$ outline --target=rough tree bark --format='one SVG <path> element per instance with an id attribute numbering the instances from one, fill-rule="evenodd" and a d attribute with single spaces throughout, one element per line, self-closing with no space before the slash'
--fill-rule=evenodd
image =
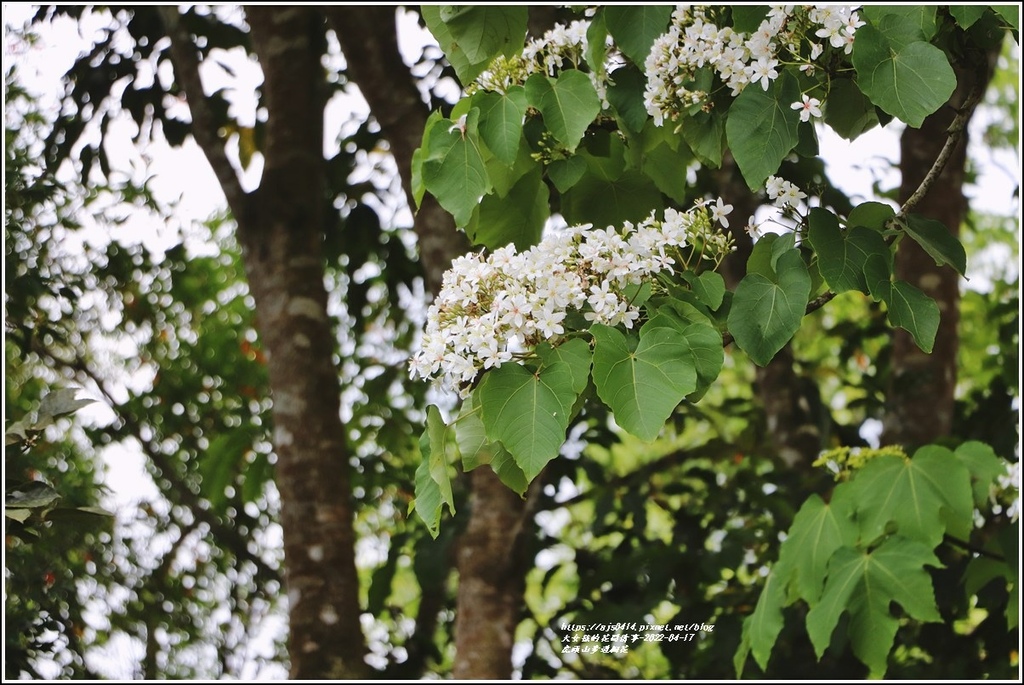
<path id="1" fill-rule="evenodd" d="M 914 285 L 936 300 L 940 311 L 940 321 L 932 354 L 921 352 L 907 331 L 898 328 L 894 333 L 889 392 L 883 424 L 882 443 L 902 444 L 909 448 L 929 443 L 950 434 L 954 415 L 958 343 L 959 307 L 959 275 L 949 266 L 940 266 L 915 242 L 905 239 L 899 246 L 895 261 L 896 276 Z M 963 192 L 966 165 L 967 127 L 975 104 L 991 79 L 998 50 L 987 53 L 969 55 L 967 63 L 956 66 L 957 87 L 946 106 L 925 119 L 920 128 L 907 127 L 901 136 L 901 169 L 900 203 L 906 203 L 926 178 L 945 147 L 951 127 L 959 112 L 963 111 L 956 125 L 963 132 L 945 166 L 912 211 L 942 223 L 957 237 L 968 208 Z"/>
<path id="2" fill-rule="evenodd" d="M 278 488 L 280 492 L 289 607 L 291 677 L 305 679 L 361 678 L 367 675 L 364 640 L 359 621 L 358 582 L 354 559 L 354 538 L 345 429 L 339 417 L 340 385 L 332 359 L 334 337 L 327 311 L 321 248 L 325 187 L 322 122 L 325 99 L 320 61 L 325 42 L 322 16 L 309 7 L 251 7 L 246 15 L 264 75 L 264 101 L 267 112 L 264 177 L 257 191 L 245 194 L 225 157 L 216 130 L 210 130 L 192 40 L 180 27 L 174 7 L 161 11 L 172 37 L 175 66 L 193 114 L 194 135 L 215 169 L 236 220 L 249 283 L 256 305 L 259 332 L 265 351 L 272 391 Z"/>
<path id="3" fill-rule="evenodd" d="M 523 594 L 525 570 L 521 564 L 511 564 L 520 535 L 514 534 L 526 524 L 526 503 L 505 487 L 489 468 L 480 468 L 470 474 L 471 508 L 467 529 L 458 542 L 456 558 L 459 580 L 455 631 L 456 653 L 454 676 L 459 679 L 509 679 L 512 673 L 511 652 Z M 347 73 L 366 98 L 396 159 L 409 206 L 414 207 L 411 179 L 412 154 L 419 145 L 429 113 L 398 51 L 394 8 L 335 6 L 323 8 L 348 60 Z M 415 226 L 427 292 L 439 292 L 443 274 L 453 258 L 466 252 L 469 246 L 463 234 L 456 231 L 451 217 L 428 195 L 416 214 Z M 372 54 L 373 60 L 358 57 Z"/>

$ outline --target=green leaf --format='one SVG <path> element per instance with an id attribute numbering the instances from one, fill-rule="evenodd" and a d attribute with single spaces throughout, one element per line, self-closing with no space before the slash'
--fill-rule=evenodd
<path id="1" fill-rule="evenodd" d="M 673 9 L 671 5 L 646 6 L 642 5 L 610 5 L 604 8 L 606 25 L 618 47 L 636 65 L 642 68 L 656 38 L 666 32 Z"/>
<path id="2" fill-rule="evenodd" d="M 546 126 L 556 139 L 567 147 L 570 151 L 574 151 L 589 126 L 600 112 L 601 104 L 595 88 L 586 74 L 573 68 L 559 74 L 557 81 L 542 74 L 534 74 L 527 79 L 525 86 L 528 103 L 541 112 Z"/>
<path id="3" fill-rule="evenodd" d="M 591 329 L 595 341 L 593 376 L 599 397 L 613 411 L 617 423 L 628 432 L 648 442 L 657 437 L 665 422 L 684 397 L 696 389 L 697 377 L 691 349 L 686 339 L 680 336 L 676 327 L 665 317 L 655 317 L 641 328 L 639 339 L 629 338 L 617 329 L 597 324 Z"/>
<path id="4" fill-rule="evenodd" d="M 894 15 L 886 15 L 877 28 L 867 25 L 858 30 L 852 60 L 858 75 L 858 84 L 863 93 L 884 111 L 902 120 L 912 127 L 919 128 L 925 118 L 947 102 L 956 85 L 956 77 L 944 53 L 938 48 L 926 42 L 918 41 L 901 46 L 891 40 L 882 30 L 910 20 Z"/>
<path id="5" fill-rule="evenodd" d="M 644 104 L 644 95 L 646 79 L 643 73 L 633 64 L 614 70 L 610 78 L 611 82 L 607 89 L 607 97 L 610 104 L 624 125 L 626 130 L 636 133 L 642 132 L 646 122 L 650 120 Z"/>
<path id="6" fill-rule="evenodd" d="M 710 113 L 700 111 L 684 119 L 680 125 L 680 131 L 684 140 L 697 159 L 703 164 L 712 168 L 717 168 L 721 166 L 725 146 L 726 130 L 726 124 L 722 115 L 714 110 Z"/>
<path id="7" fill-rule="evenodd" d="M 902 43 L 890 35 L 890 39 L 898 46 L 914 40 L 930 41 L 936 33 L 936 7 L 932 5 L 922 5 L 914 4 L 894 5 L 865 5 L 860 15 L 883 30 L 888 26 L 890 31 L 898 31 L 909 35 Z M 891 22 L 882 21 L 888 15 L 896 15 L 907 20 L 894 26 Z"/>
<path id="8" fill-rule="evenodd" d="M 61 499 L 60 494 L 51 486 L 45 482 L 33 480 L 5 491 L 5 507 L 12 509 L 44 509 L 52 506 Z"/>
<path id="9" fill-rule="evenodd" d="M 966 29 L 970 27 L 984 15 L 988 8 L 984 5 L 952 5 L 948 7 L 950 13 L 961 28 Z"/>
<path id="10" fill-rule="evenodd" d="M 852 209 L 848 217 L 848 226 L 861 226 L 878 231 L 883 231 L 888 223 L 895 215 L 895 210 L 888 204 L 873 201 L 861 203 Z"/>
<path id="11" fill-rule="evenodd" d="M 427 413 L 427 428 L 420 442 L 421 453 L 426 463 L 430 477 L 438 486 L 441 502 L 447 504 L 451 514 L 455 515 L 454 500 L 451 484 L 450 465 L 458 459 L 455 431 L 445 423 L 438 408 L 434 405 L 429 405 Z"/>
<path id="12" fill-rule="evenodd" d="M 730 9 L 732 17 L 732 26 L 735 31 L 752 34 L 756 31 L 767 16 L 770 8 L 764 5 L 732 5 Z"/>
<path id="13" fill-rule="evenodd" d="M 662 195 L 649 179 L 636 170 L 628 170 L 612 182 L 587 172 L 572 188 L 564 193 L 562 199 L 562 213 L 567 222 L 573 225 L 591 223 L 600 226 L 617 225 L 627 221 L 637 222 L 650 215 L 651 211 L 663 209 Z"/>
<path id="14" fill-rule="evenodd" d="M 590 347 L 584 340 L 577 338 L 566 341 L 555 348 L 545 342 L 537 348 L 537 352 L 545 366 L 550 366 L 558 362 L 563 362 L 568 366 L 571 376 L 571 386 L 576 395 L 581 394 L 586 388 L 590 377 L 590 373 L 593 357 Z"/>
<path id="15" fill-rule="evenodd" d="M 548 176 L 560 192 L 564 193 L 574 186 L 583 176 L 587 170 L 587 165 L 585 160 L 577 156 L 552 161 L 547 167 Z"/>
<path id="16" fill-rule="evenodd" d="M 912 238 L 934 259 L 937 265 L 950 264 L 960 275 L 965 276 L 966 268 L 966 254 L 963 246 L 943 223 L 914 214 L 909 214 L 904 227 L 906 233 Z"/>
<path id="17" fill-rule="evenodd" d="M 799 142 L 799 113 L 791 108 L 792 103 L 800 100 L 800 91 L 795 79 L 786 73 L 775 80 L 767 92 L 759 85 L 753 84 L 743 90 L 730 107 L 726 127 L 726 133 L 730 147 L 744 178 L 751 190 L 762 187 L 766 179 L 777 172 L 783 160 Z"/>
<path id="18" fill-rule="evenodd" d="M 430 474 L 427 458 L 425 456 L 418 466 L 415 475 L 415 494 L 414 505 L 417 514 L 426 525 L 432 537 L 436 538 L 439 532 L 439 526 L 442 504 L 442 498 L 439 485 L 433 479 Z"/>
<path id="19" fill-rule="evenodd" d="M 766 670 L 772 650 L 783 627 L 783 618 L 782 609 L 785 605 L 785 593 L 786 579 L 791 572 L 781 563 L 777 563 L 767 578 L 754 611 L 743 623 L 741 651 L 743 647 L 753 653 L 755 660 L 762 670 Z M 741 660 L 739 651 L 735 663 L 737 678 L 741 677 L 743 664 L 746 656 L 745 651 Z"/>
<path id="20" fill-rule="evenodd" d="M 787 250 L 777 261 L 777 274 L 769 276 L 758 273 L 748 273 L 741 281 L 736 289 L 727 321 L 729 330 L 733 335 L 738 346 L 758 365 L 765 366 L 792 337 L 798 329 L 806 308 L 811 282 L 807 269 L 798 250 Z"/>
<path id="21" fill-rule="evenodd" d="M 454 216 L 457 227 L 465 226 L 482 197 L 490 190 L 490 184 L 481 150 L 477 142 L 476 124 L 480 111 L 474 108 L 467 115 L 465 131 L 461 131 L 456 123 L 445 119 L 437 121 L 429 133 L 429 147 L 423 163 L 423 179 L 426 190 L 436 197 L 443 208 Z"/>
<path id="22" fill-rule="evenodd" d="M 853 506 L 848 497 L 834 497 L 831 503 L 827 504 L 817 495 L 811 495 L 805 502 L 795 517 L 786 538 L 780 549 L 780 559 L 784 559 L 794 568 L 796 593 L 812 607 L 818 603 L 823 590 L 829 560 L 838 548 L 855 546 L 857 539 L 857 528 L 852 519 Z M 836 496 L 847 484 L 842 484 L 835 489 Z"/>
<path id="23" fill-rule="evenodd" d="M 968 441 L 957 447 L 954 453 L 966 467 L 971 475 L 975 507 L 983 507 L 988 503 L 990 489 L 998 477 L 1007 474 L 1007 466 L 1005 461 L 999 457 L 989 445 L 978 441 Z"/>
<path id="24" fill-rule="evenodd" d="M 1020 21 L 1019 5 L 994 5 L 990 7 L 1011 27 L 1015 30 L 1020 30 L 1019 20 Z"/>
<path id="25" fill-rule="evenodd" d="M 847 611 L 852 615 L 848 631 L 853 652 L 871 669 L 872 675 L 879 676 L 886 671 L 886 661 L 899 621 L 890 613 L 890 603 L 896 601 L 911 616 L 919 621 L 938 622 L 942 620 L 936 608 L 931 578 L 924 566 L 942 567 L 929 548 L 917 541 L 894 537 L 870 553 L 843 546 L 835 552 L 828 564 L 828 578 L 819 604 L 811 608 L 807 616 L 806 625 L 817 655 L 821 657 L 831 641 L 831 636 L 842 612 Z"/>
<path id="26" fill-rule="evenodd" d="M 42 398 L 36 414 L 36 419 L 33 428 L 38 430 L 53 423 L 56 418 L 73 413 L 85 406 L 96 402 L 91 399 L 77 399 L 76 395 L 80 390 L 76 388 L 65 388 L 52 391 Z"/>
<path id="27" fill-rule="evenodd" d="M 696 402 L 717 378 L 724 362 L 724 352 L 721 335 L 708 318 L 686 303 L 677 301 L 671 304 L 667 313 L 665 307 L 659 308 L 657 317 L 659 322 L 672 323 L 689 346 L 697 378 L 697 388 L 686 396 L 689 401 Z M 678 311 L 682 317 L 676 315 Z"/>
<path id="28" fill-rule="evenodd" d="M 528 488 L 530 480 L 509 452 L 499 444 L 493 443 L 495 447 L 495 451 L 490 462 L 490 466 L 501 482 L 519 495 L 523 495 Z"/>
<path id="29" fill-rule="evenodd" d="M 9 508 L 5 507 L 5 517 L 9 518 L 18 522 L 19 523 L 23 523 L 30 518 L 32 514 L 32 510 L 26 509 Z"/>
<path id="30" fill-rule="evenodd" d="M 481 4 L 469 6 L 440 6 L 440 17 L 447 27 L 453 41 L 472 64 L 487 63 L 500 54 L 513 54 L 521 49 L 526 34 L 528 11 L 527 6 Z"/>
<path id="31" fill-rule="evenodd" d="M 503 199 L 521 178 L 537 167 L 537 163 L 531 156 L 531 152 L 528 144 L 525 140 L 521 140 L 514 164 L 509 165 L 497 159 L 489 149 L 485 147 L 483 151 L 488 178 L 496 195 Z"/>
<path id="32" fill-rule="evenodd" d="M 481 138 L 497 159 L 511 166 L 516 161 L 522 136 L 523 124 L 527 107 L 525 89 L 520 86 L 513 86 L 504 94 L 481 91 L 473 96 L 473 100 L 480 111 L 479 130 Z"/>
<path id="33" fill-rule="evenodd" d="M 878 255 L 884 258 L 888 253 L 888 248 L 879 232 L 860 226 L 855 226 L 844 231 L 840 228 L 838 220 L 831 212 L 822 208 L 812 208 L 809 215 L 809 226 L 808 239 L 817 254 L 820 273 L 831 289 L 837 293 L 855 290 L 868 294 L 868 287 L 864 271 L 864 267 L 870 255 Z"/>
<path id="34" fill-rule="evenodd" d="M 578 395 L 573 391 L 573 371 L 566 362 L 557 362 L 534 373 L 514 362 L 486 372 L 477 390 L 482 411 L 482 416 L 488 438 L 503 443 L 530 482 L 555 455 L 564 441 L 572 409 Z"/>
<path id="35" fill-rule="evenodd" d="M 686 181 L 688 167 L 694 159 L 686 145 L 674 150 L 669 143 L 662 143 L 645 152 L 642 156 L 641 167 L 642 173 L 653 181 L 658 190 L 677 202 L 683 204 L 688 202 L 689 196 L 689 189 Z M 667 130 L 661 127 L 656 130 Z"/>
<path id="36" fill-rule="evenodd" d="M 851 79 L 843 78 L 835 78 L 832 82 L 824 112 L 824 120 L 838 135 L 847 140 L 852 140 L 880 124 L 873 103 L 865 96 Z"/>
<path id="37" fill-rule="evenodd" d="M 428 29 L 437 41 L 447 60 L 454 69 L 458 78 L 463 86 L 470 84 L 480 74 L 486 69 L 490 62 L 486 59 L 475 63 L 468 57 L 441 16 L 441 5 L 422 5 L 419 10 Z"/>
<path id="38" fill-rule="evenodd" d="M 940 319 L 939 307 L 934 300 L 915 287 L 903 281 L 894 281 L 892 285 L 890 298 L 887 302 L 889 320 L 892 325 L 903 328 L 909 332 L 920 349 L 931 354 Z"/>
<path id="39" fill-rule="evenodd" d="M 712 311 L 717 310 L 723 300 L 725 292 L 725 285 L 723 277 L 717 272 L 711 271 L 705 271 L 698 275 L 688 270 L 683 273 L 683 276 L 700 302 L 706 305 Z"/>
<path id="40" fill-rule="evenodd" d="M 550 214 L 548 205 L 549 191 L 543 181 L 540 168 L 536 166 L 532 171 L 521 177 L 503 198 L 493 194 L 485 195 L 464 229 L 474 245 L 481 245 L 494 250 L 511 243 L 515 245 L 518 251 L 523 251 L 539 242 L 544 225 Z"/>
<path id="41" fill-rule="evenodd" d="M 856 501 L 857 520 L 865 543 L 874 540 L 886 533 L 890 523 L 896 524 L 899 536 L 927 543 L 933 548 L 940 543 L 945 533 L 963 537 L 969 537 L 973 523 L 973 504 L 970 473 L 960 460 L 948 449 L 937 446 L 927 446 L 919 449 L 911 460 L 893 456 L 882 456 L 871 459 L 848 483 L 851 498 Z"/>

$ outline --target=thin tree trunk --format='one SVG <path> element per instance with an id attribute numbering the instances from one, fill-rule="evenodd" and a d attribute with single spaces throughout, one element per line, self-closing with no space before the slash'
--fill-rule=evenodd
<path id="1" fill-rule="evenodd" d="M 470 475 L 471 505 L 467 529 L 458 542 L 456 560 L 459 576 L 455 630 L 456 652 L 454 675 L 460 679 L 508 679 L 511 675 L 511 651 L 523 594 L 525 571 L 520 564 L 509 564 L 519 537 L 510 533 L 527 524 L 525 502 L 502 484 L 489 468 L 479 468 Z M 368 101 L 395 158 L 410 207 L 414 207 L 411 179 L 412 154 L 420 144 L 429 113 L 398 52 L 394 8 L 335 6 L 323 8 L 348 59 L 347 73 Z M 442 277 L 453 258 L 466 252 L 469 246 L 465 236 L 456 230 L 452 218 L 428 195 L 416 213 L 415 227 L 427 291 L 435 294 L 441 289 Z"/>
<path id="2" fill-rule="evenodd" d="M 324 42 L 322 17 L 309 7 L 253 7 L 247 11 L 254 45 L 263 69 L 265 101 L 268 113 L 264 172 L 261 184 L 238 221 L 248 279 L 255 300 L 260 335 L 266 354 L 273 397 L 274 441 L 278 457 L 277 480 L 280 492 L 289 606 L 291 677 L 303 679 L 357 678 L 366 675 L 364 640 L 360 625 L 348 451 L 344 425 L 340 419 L 340 383 L 332 358 L 335 342 L 327 305 L 321 249 L 325 187 L 322 128 L 324 99 L 321 59 Z"/>
<path id="3" fill-rule="evenodd" d="M 932 442 L 951 433 L 955 406 L 960 292 L 958 275 L 950 266 L 940 266 L 915 242 L 905 238 L 898 247 L 895 262 L 895 275 L 917 287 L 938 302 L 940 321 L 932 353 L 926 354 L 920 350 L 906 331 L 899 329 L 894 332 L 889 391 L 881 441 L 887 444 L 902 444 L 911 448 Z M 956 68 L 958 85 L 948 104 L 927 118 L 919 129 L 907 127 L 901 137 L 901 173 L 900 202 L 906 202 L 926 177 L 946 142 L 948 130 L 958 109 L 975 89 L 984 87 L 991 78 L 996 53 L 975 57 L 988 62 Z M 967 137 L 966 127 L 963 136 L 938 178 L 912 211 L 944 224 L 957 237 L 968 208 L 963 192 L 965 176 Z"/>

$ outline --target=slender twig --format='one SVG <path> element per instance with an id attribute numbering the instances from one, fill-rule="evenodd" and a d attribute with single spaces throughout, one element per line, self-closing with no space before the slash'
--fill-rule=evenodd
<path id="1" fill-rule="evenodd" d="M 242 186 L 236 171 L 227 156 L 218 132 L 219 127 L 207 102 L 207 97 L 203 88 L 195 46 L 188 32 L 183 26 L 177 5 L 161 5 L 156 7 L 166 28 L 171 41 L 170 51 L 177 79 L 186 97 L 192 118 L 192 135 L 209 162 L 220 184 L 230 208 L 235 217 L 243 217 L 247 195 Z"/>
<path id="2" fill-rule="evenodd" d="M 981 548 L 946 533 L 943 539 L 947 543 L 978 555 L 1002 562 L 1008 561 L 1004 556 Z"/>

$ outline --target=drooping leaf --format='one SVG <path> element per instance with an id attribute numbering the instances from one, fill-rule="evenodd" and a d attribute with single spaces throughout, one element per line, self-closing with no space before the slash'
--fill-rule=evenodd
<path id="1" fill-rule="evenodd" d="M 524 494 L 529 486 L 530 479 L 509 452 L 499 444 L 493 444 L 495 448 L 490 464 L 491 468 L 505 486 L 520 495 Z"/>
<path id="2" fill-rule="evenodd" d="M 690 271 L 685 271 L 683 276 L 700 302 L 706 305 L 712 311 L 717 310 L 721 304 L 725 293 L 725 285 L 723 277 L 716 271 L 706 271 L 697 275 Z"/>
<path id="3" fill-rule="evenodd" d="M 848 217 L 848 225 L 853 226 L 860 226 L 879 231 L 884 230 L 888 221 L 895 216 L 895 210 L 886 203 L 870 201 L 858 204 L 850 213 Z"/>
<path id="4" fill-rule="evenodd" d="M 743 667 L 748 653 L 752 652 L 756 662 L 763 670 L 767 669 L 771 653 L 783 626 L 783 616 L 782 612 L 786 599 L 786 580 L 791 572 L 783 563 L 777 563 L 766 579 L 754 611 L 743 623 L 741 648 L 737 653 L 734 662 L 737 678 L 741 678 Z"/>
<path id="5" fill-rule="evenodd" d="M 78 388 L 62 388 L 50 392 L 42 398 L 36 414 L 35 428 L 40 429 L 52 423 L 55 418 L 73 413 L 86 406 L 96 401 L 91 399 L 77 399 Z"/>
<path id="6" fill-rule="evenodd" d="M 742 279 L 735 292 L 728 318 L 728 326 L 737 344 L 758 365 L 765 366 L 791 338 L 799 327 L 807 304 L 811 283 L 807 268 L 798 250 L 792 249 L 787 251 L 777 260 L 777 275 L 770 277 L 760 273 L 749 273 Z"/>
<path id="7" fill-rule="evenodd" d="M 851 616 L 848 634 L 854 654 L 870 668 L 873 675 L 880 676 L 886 671 L 886 661 L 899 621 L 891 614 L 890 604 L 897 601 L 910 616 L 920 621 L 937 622 L 942 620 L 936 608 L 931 578 L 924 566 L 939 567 L 943 566 L 927 546 L 915 540 L 893 537 L 872 551 L 863 551 L 849 547 L 841 547 L 833 555 L 828 564 L 828 576 L 820 602 L 809 611 L 806 621 L 809 636 L 820 659 L 828 645 L 841 614 L 846 610 Z"/>
<path id="8" fill-rule="evenodd" d="M 890 13 L 882 18 L 877 28 L 869 24 L 858 30 L 852 58 L 861 91 L 883 110 L 916 128 L 920 127 L 926 117 L 937 110 L 947 101 L 956 85 L 956 78 L 944 53 L 938 48 L 922 40 L 900 45 L 888 35 L 892 30 L 913 21 Z"/>
<path id="9" fill-rule="evenodd" d="M 599 397 L 612 411 L 618 424 L 631 434 L 648 441 L 656 438 L 665 422 L 684 397 L 696 389 L 697 375 L 690 346 L 671 322 L 661 317 L 655 317 L 641 328 L 638 342 L 630 339 L 617 329 L 597 324 L 591 329 L 595 342 L 593 376 Z"/>
<path id="10" fill-rule="evenodd" d="M 898 47 L 915 40 L 929 41 L 936 34 L 936 7 L 932 5 L 907 4 L 867 5 L 862 9 L 862 16 L 877 26 L 884 32 L 888 32 L 890 40 Z M 883 21 L 885 15 L 896 15 L 908 21 L 896 23 Z M 893 34 L 907 34 L 906 39 L 898 40 Z"/>
<path id="11" fill-rule="evenodd" d="M 472 61 L 461 47 L 450 29 L 442 18 L 440 5 L 428 5 L 421 6 L 420 12 L 428 29 L 437 41 L 447 60 L 455 70 L 457 75 L 463 86 L 468 85 L 487 68 L 490 60 Z"/>
<path id="12" fill-rule="evenodd" d="M 903 328 L 910 333 L 921 350 L 927 353 L 932 351 L 940 319 L 940 314 L 937 302 L 917 288 L 904 281 L 897 280 L 892 283 L 891 295 L 888 301 L 888 317 L 892 325 Z"/>
<path id="13" fill-rule="evenodd" d="M 574 392 L 578 395 L 584 391 L 588 384 L 593 357 L 590 347 L 585 341 L 579 338 L 566 341 L 555 348 L 545 343 L 536 349 L 545 367 L 560 362 L 566 363 L 571 374 L 571 386 Z"/>
<path id="14" fill-rule="evenodd" d="M 966 275 L 966 255 L 963 245 L 941 222 L 933 220 L 914 214 L 909 214 L 904 228 L 907 234 L 917 242 L 935 261 L 937 265 L 949 264 L 962 276 Z"/>
<path id="15" fill-rule="evenodd" d="M 525 89 L 520 86 L 512 86 L 505 94 L 482 91 L 475 94 L 473 100 L 480 111 L 479 127 L 480 137 L 498 159 L 508 165 L 513 164 L 516 160 L 522 136 L 523 123 L 527 107 Z"/>
<path id="16" fill-rule="evenodd" d="M 838 78 L 833 80 L 824 112 L 824 120 L 838 135 L 847 140 L 854 140 L 862 134 L 878 125 L 879 121 L 873 104 L 860 90 L 852 80 L 847 78 Z"/>
<path id="17" fill-rule="evenodd" d="M 573 389 L 573 372 L 568 363 L 557 362 L 534 373 L 515 363 L 505 364 L 486 373 L 477 390 L 487 436 L 490 440 L 500 442 L 511 454 L 530 482 L 557 453 L 563 442 L 577 394 Z"/>
<path id="18" fill-rule="evenodd" d="M 427 464 L 429 476 L 438 486 L 442 503 L 448 504 L 450 514 L 455 515 L 454 500 L 451 483 L 451 466 L 457 459 L 456 435 L 454 429 L 445 423 L 436 405 L 429 405 L 427 413 L 427 427 L 424 435 L 420 442 L 421 453 Z"/>
<path id="19" fill-rule="evenodd" d="M 768 176 L 776 173 L 783 160 L 799 142 L 799 114 L 789 105 L 800 100 L 800 91 L 795 79 L 786 74 L 773 81 L 767 92 L 755 83 L 744 89 L 731 105 L 725 128 L 731 150 L 748 186 L 752 190 L 762 187 Z"/>
<path id="20" fill-rule="evenodd" d="M 34 480 L 5 490 L 5 507 L 9 509 L 22 509 L 26 510 L 39 509 L 44 509 L 52 506 L 61 499 L 61 495 L 50 485 L 41 481 Z"/>
<path id="21" fill-rule="evenodd" d="M 415 475 L 415 494 L 414 505 L 417 514 L 425 524 L 431 535 L 436 538 L 439 532 L 439 526 L 442 507 L 442 497 L 439 486 L 430 475 L 428 461 L 425 457 L 417 468 Z"/>
<path id="22" fill-rule="evenodd" d="M 527 79 L 525 89 L 529 104 L 539 110 L 543 116 L 545 125 L 558 141 L 573 151 L 582 139 L 586 130 L 601 110 L 600 100 L 590 79 L 584 72 L 573 69 L 563 71 L 555 80 L 543 74 L 534 74 Z"/>
<path id="23" fill-rule="evenodd" d="M 422 171 L 424 186 L 438 201 L 445 210 L 452 214 L 458 227 L 465 226 L 477 205 L 490 188 L 490 184 L 481 150 L 477 142 L 477 121 L 480 111 L 474 108 L 466 115 L 465 130 L 461 130 L 458 123 L 444 119 L 437 121 L 429 133 L 427 154 L 423 162 Z"/>
<path id="24" fill-rule="evenodd" d="M 614 70 L 607 91 L 608 101 L 628 131 L 639 133 L 644 127 L 649 118 L 643 100 L 646 81 L 645 77 L 640 69 L 632 65 Z"/>
<path id="25" fill-rule="evenodd" d="M 895 524 L 899 536 L 936 546 L 947 532 L 957 536 L 969 536 L 973 523 L 973 503 L 970 474 L 960 460 L 948 449 L 937 446 L 927 446 L 918 450 L 910 460 L 894 456 L 880 456 L 869 461 L 847 485 L 851 497 L 856 501 L 857 521 L 864 541 L 869 542 L 885 534 L 890 523 Z"/>
<path id="26" fill-rule="evenodd" d="M 986 5 L 951 5 L 948 10 L 960 27 L 966 29 L 970 27 L 984 15 L 987 10 Z"/>
<path id="27" fill-rule="evenodd" d="M 635 65 L 643 66 L 650 51 L 655 39 L 666 31 L 673 9 L 671 5 L 646 6 L 642 5 L 610 5 L 604 8 L 606 25 L 616 44 Z"/>
<path id="28" fill-rule="evenodd" d="M 563 193 L 567 191 L 575 185 L 583 176 L 587 170 L 587 165 L 584 159 L 578 156 L 574 156 L 563 159 L 554 160 L 547 166 L 547 172 L 549 177 L 559 191 Z"/>
<path id="29" fill-rule="evenodd" d="M 682 137 L 694 155 L 701 163 L 713 168 L 717 168 L 721 166 L 725 144 L 726 132 L 726 125 L 724 117 L 715 110 L 709 113 L 700 111 L 682 121 L 679 126 Z"/>

